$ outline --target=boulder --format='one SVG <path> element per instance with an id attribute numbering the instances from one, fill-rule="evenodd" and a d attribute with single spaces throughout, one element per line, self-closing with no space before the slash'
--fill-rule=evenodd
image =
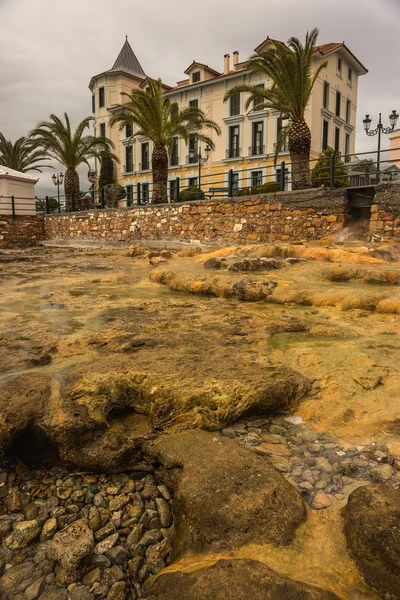
<path id="1" fill-rule="evenodd" d="M 56 576 L 58 585 L 65 586 L 79 579 L 81 567 L 90 556 L 94 547 L 94 542 L 93 533 L 88 526 L 85 520 L 81 519 L 76 521 L 61 531 L 54 535 L 51 545 L 54 558 L 56 562 Z"/>
<path id="2" fill-rule="evenodd" d="M 203 600 L 207 599 L 220 600 L 340 600 L 334 593 L 290 579 L 273 571 L 263 564 L 255 560 L 243 559 L 224 560 L 223 558 L 210 567 L 204 567 L 192 572 L 171 571 L 163 573 L 149 582 L 150 598 L 157 600 Z"/>
<path id="3" fill-rule="evenodd" d="M 281 545 L 290 543 L 297 528 L 306 518 L 305 507 L 299 494 L 267 460 L 228 438 L 197 430 L 167 436 L 145 446 L 146 455 L 153 456 L 165 467 L 159 471 L 170 489 L 174 489 L 174 501 L 173 506 L 176 530 L 176 538 L 173 549 L 173 558 L 188 552 L 215 552 L 235 549 L 250 543 L 270 543 Z"/>
<path id="4" fill-rule="evenodd" d="M 349 497 L 347 505 L 343 510 L 345 535 L 350 552 L 355 560 L 367 584 L 387 600 L 398 600 L 400 587 L 400 492 L 392 487 L 381 485 L 362 487 L 357 488 Z"/>

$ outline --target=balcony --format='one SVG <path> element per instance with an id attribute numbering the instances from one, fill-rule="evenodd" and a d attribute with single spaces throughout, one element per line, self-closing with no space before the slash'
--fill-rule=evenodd
<path id="1" fill-rule="evenodd" d="M 197 150 L 194 155 L 195 156 L 191 156 L 190 154 L 186 156 L 186 164 L 196 164 L 198 163 L 198 159 Z"/>
<path id="2" fill-rule="evenodd" d="M 279 152 L 280 153 L 288 153 L 289 151 L 289 145 L 288 140 L 281 148 Z M 276 151 L 277 143 L 274 143 L 273 146 L 273 152 L 275 153 Z"/>
<path id="3" fill-rule="evenodd" d="M 151 169 L 150 163 L 149 159 L 148 161 L 145 161 L 139 164 L 139 171 L 147 171 Z"/>
<path id="4" fill-rule="evenodd" d="M 179 166 L 179 157 L 174 155 L 173 154 L 170 158 L 169 165 L 170 167 L 174 167 Z"/>
<path id="5" fill-rule="evenodd" d="M 264 155 L 265 153 L 265 146 L 263 145 L 255 144 L 257 145 L 250 146 L 248 155 L 251 156 L 255 156 Z"/>
<path id="6" fill-rule="evenodd" d="M 226 158 L 229 159 L 233 158 L 237 158 L 241 156 L 241 149 L 237 147 L 233 147 L 226 150 Z"/>

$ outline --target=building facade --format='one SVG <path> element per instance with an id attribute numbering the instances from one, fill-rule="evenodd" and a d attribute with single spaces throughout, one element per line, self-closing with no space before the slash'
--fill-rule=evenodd
<path id="1" fill-rule="evenodd" d="M 202 167 L 201 187 L 206 192 L 211 188 L 227 186 L 229 169 L 233 171 L 233 182 L 236 189 L 261 185 L 279 178 L 281 161 L 290 162 L 288 148 L 282 148 L 275 168 L 274 163 L 275 149 L 279 132 L 286 125 L 280 114 L 272 110 L 245 110 L 247 94 L 242 93 L 232 97 L 227 103 L 223 102 L 224 94 L 239 83 L 268 87 L 270 83 L 265 76 L 251 74 L 246 63 L 239 60 L 239 54 L 236 50 L 232 56 L 225 54 L 223 72 L 219 72 L 203 63 L 193 61 L 185 71 L 186 78 L 173 87 L 163 84 L 165 96 L 177 103 L 181 109 L 194 105 L 202 109 L 207 117 L 220 125 L 222 132 L 221 136 L 211 133 L 216 148 Z M 355 152 L 355 131 L 357 108 L 358 78 L 368 72 L 343 42 L 324 44 L 315 48 L 313 64 L 314 73 L 322 62 L 327 61 L 327 68 L 322 71 L 317 79 L 307 111 L 306 119 L 312 134 L 311 158 L 317 158 L 324 148 L 331 145 L 346 157 Z M 92 109 L 95 120 L 95 134 L 108 136 L 114 143 L 120 162 L 116 166 L 116 181 L 127 188 L 127 203 L 137 202 L 137 183 L 141 184 L 141 199 L 149 202 L 151 191 L 151 165 L 152 143 L 147 138 L 131 138 L 133 132 L 129 127 L 120 131 L 118 126 L 110 127 L 109 120 L 119 105 L 125 102 L 123 93 L 139 87 L 145 90 L 148 79 L 127 39 L 112 68 L 92 78 L 89 87 L 92 93 Z M 199 184 L 199 172 L 197 158 L 200 149 L 204 157 L 204 148 L 199 148 L 195 131 L 187 143 L 179 138 L 170 159 L 169 176 L 169 195 L 173 199 L 176 179 L 180 178 L 182 187 Z M 260 52 L 276 42 L 268 37 L 254 51 Z"/>

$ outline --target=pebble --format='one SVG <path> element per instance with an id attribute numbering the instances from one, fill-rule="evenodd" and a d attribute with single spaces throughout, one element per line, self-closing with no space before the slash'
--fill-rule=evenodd
<path id="1" fill-rule="evenodd" d="M 233 439 L 237 438 L 236 437 L 236 431 L 232 428 L 224 428 L 223 430 L 222 428 L 221 434 L 225 437 Z"/>
<path id="2" fill-rule="evenodd" d="M 329 497 L 325 492 L 321 491 L 319 491 L 314 498 L 312 505 L 316 510 L 328 508 L 332 503 Z"/>

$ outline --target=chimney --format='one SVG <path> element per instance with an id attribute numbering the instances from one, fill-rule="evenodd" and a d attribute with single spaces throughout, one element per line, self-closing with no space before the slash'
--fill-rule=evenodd
<path id="1" fill-rule="evenodd" d="M 239 62 L 239 51 L 234 51 L 233 54 L 233 67 L 237 67 L 236 66 Z"/>
<path id="2" fill-rule="evenodd" d="M 224 57 L 224 74 L 228 74 L 230 70 L 230 56 L 229 54 L 225 54 Z"/>

